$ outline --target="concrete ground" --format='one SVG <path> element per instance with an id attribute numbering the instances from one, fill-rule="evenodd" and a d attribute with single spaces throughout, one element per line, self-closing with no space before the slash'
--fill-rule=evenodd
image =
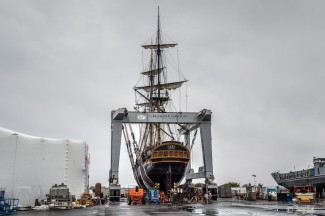
<path id="1" fill-rule="evenodd" d="M 319 215 L 317 216 L 325 215 L 325 204 L 313 205 L 303 205 L 283 204 L 279 204 L 276 202 L 266 202 L 262 201 L 258 202 L 236 201 L 230 200 L 219 200 L 210 204 L 173 205 L 157 205 L 153 204 L 130 206 L 124 202 L 116 203 L 111 203 L 107 205 L 90 207 L 85 209 L 50 211 L 41 212 L 37 211 L 23 212 L 19 212 L 18 215 L 54 216 L 58 215 L 77 216 L 89 215 L 108 216 L 144 216 L 153 215 L 157 216 L 176 215 L 180 215 L 184 216 L 189 215 L 193 216 L 200 215 L 231 215 L 235 216 L 250 215 L 287 215 L 291 214 L 300 215 Z"/>

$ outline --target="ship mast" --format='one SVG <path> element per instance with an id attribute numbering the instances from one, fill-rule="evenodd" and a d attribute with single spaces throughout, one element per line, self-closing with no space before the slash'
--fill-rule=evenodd
<path id="1" fill-rule="evenodd" d="M 155 42 L 154 44 L 151 40 L 151 44 L 147 45 L 141 45 L 145 49 L 151 49 L 151 57 L 149 66 L 149 70 L 141 73 L 143 75 L 148 76 L 149 80 L 148 85 L 142 86 L 135 86 L 134 89 L 145 101 L 144 103 L 139 103 L 136 105 L 144 107 L 143 111 L 158 112 L 165 112 L 165 106 L 169 100 L 168 91 L 170 90 L 174 90 L 182 86 L 183 83 L 188 81 L 186 79 L 182 81 L 173 82 L 169 82 L 163 79 L 164 71 L 165 67 L 164 66 L 162 54 L 163 50 L 167 48 L 171 48 L 177 45 L 176 43 L 163 43 L 161 28 L 159 6 L 158 9 L 158 16 L 157 29 Z M 149 142 L 146 146 L 150 148 L 157 145 L 161 145 L 162 141 L 162 132 L 166 133 L 168 135 L 161 127 L 161 123 L 149 123 L 149 133 L 144 133 L 144 136 L 149 136 Z M 161 92 L 166 89 L 166 93 Z M 144 138 L 142 142 L 145 142 Z"/>
<path id="2" fill-rule="evenodd" d="M 149 126 L 150 134 L 150 147 L 153 147 L 153 125 L 151 122 Z M 150 100 L 149 102 L 150 112 L 153 112 L 153 91 L 151 88 L 150 95 Z M 151 49 L 150 69 L 152 71 L 154 66 L 153 65 L 153 52 Z M 150 86 L 154 86 L 154 75 L 152 74 L 149 76 L 150 80 Z"/>
<path id="3" fill-rule="evenodd" d="M 159 5 L 158 8 L 158 16 L 157 33 L 156 43 L 157 45 L 157 68 L 159 71 L 160 65 L 161 54 L 160 43 L 160 20 L 159 9 Z M 157 83 L 158 90 L 157 107 L 157 112 L 160 112 L 160 105 L 161 101 L 160 96 L 160 77 L 160 73 L 158 73 L 158 85 Z M 158 123 L 157 126 L 157 145 L 160 145 L 161 143 L 161 132 L 160 123 Z"/>

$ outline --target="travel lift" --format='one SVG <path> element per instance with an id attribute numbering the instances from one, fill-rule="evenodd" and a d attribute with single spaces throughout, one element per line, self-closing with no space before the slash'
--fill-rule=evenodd
<path id="1" fill-rule="evenodd" d="M 199 112 L 173 112 L 159 113 L 147 112 L 143 113 L 134 111 L 130 112 L 125 108 L 120 108 L 111 112 L 111 161 L 109 173 L 109 179 L 110 201 L 120 201 L 120 195 L 121 187 L 119 183 L 119 171 L 120 153 L 122 132 L 123 124 L 142 124 L 149 123 L 172 124 L 177 124 L 181 126 L 181 132 L 185 137 L 186 146 L 190 149 L 191 148 L 190 137 L 191 132 L 199 128 L 200 132 L 204 166 L 199 168 L 199 172 L 195 173 L 191 167 L 191 162 L 189 162 L 185 174 L 186 183 L 191 183 L 193 179 L 205 178 L 205 190 L 207 191 L 209 187 L 214 188 L 216 185 L 212 183 L 214 179 L 213 173 L 212 150 L 211 121 L 211 111 L 206 109 Z"/>

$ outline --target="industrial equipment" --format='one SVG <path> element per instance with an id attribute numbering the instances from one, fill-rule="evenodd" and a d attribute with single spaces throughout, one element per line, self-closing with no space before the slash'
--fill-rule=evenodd
<path id="1" fill-rule="evenodd" d="M 48 202 L 49 202 L 53 205 L 50 205 L 50 208 L 55 209 L 64 209 L 62 208 L 70 209 L 71 207 L 71 198 L 69 190 L 69 188 L 63 183 L 60 185 L 55 184 L 49 191 L 49 194 L 47 194 Z"/>
<path id="2" fill-rule="evenodd" d="M 316 186 L 308 185 L 298 185 L 300 186 L 295 185 L 294 188 L 294 194 L 295 198 L 297 198 L 299 203 L 313 203 L 315 199 L 316 190 Z"/>
<path id="3" fill-rule="evenodd" d="M 152 203 L 158 203 L 159 199 L 159 191 L 156 189 L 152 190 L 149 190 L 147 196 L 147 200 Z"/>
<path id="4" fill-rule="evenodd" d="M 5 215 L 12 214 L 16 213 L 16 208 L 18 207 L 19 199 L 11 198 L 4 198 L 5 192 L 4 190 L 0 190 L 0 215 Z"/>
<path id="5" fill-rule="evenodd" d="M 137 186 L 135 188 L 131 188 L 129 189 L 129 193 L 127 197 L 128 203 L 128 205 L 135 204 L 145 204 L 146 202 L 143 189 L 142 189 Z"/>

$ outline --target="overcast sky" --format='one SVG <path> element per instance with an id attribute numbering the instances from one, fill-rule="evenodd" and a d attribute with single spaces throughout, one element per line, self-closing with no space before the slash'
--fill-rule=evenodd
<path id="1" fill-rule="evenodd" d="M 195 1 L 189 0 L 167 1 L 146 0 L 128 1 L 119 0 L 71 1 L 62 0 L 50 1 L 31 1 L 1 0 L 0 8 L 0 126 L 34 136 L 83 140 L 89 144 L 91 157 L 90 176 L 91 186 L 97 182 L 108 185 L 108 173 L 110 165 L 110 111 L 125 106 L 131 111 L 135 100 L 132 87 L 137 83 L 142 68 L 142 45 L 154 35 L 156 27 L 157 6 L 160 5 L 163 32 L 178 44 L 180 69 L 189 82 L 187 86 L 188 96 L 188 111 L 199 111 L 204 108 L 211 109 L 213 113 L 212 126 L 214 174 L 219 185 L 232 180 L 241 183 L 254 182 L 252 175 L 256 175 L 256 181 L 268 185 L 275 185 L 270 173 L 278 170 L 286 172 L 295 169 L 305 169 L 312 164 L 312 156 L 325 157 L 325 70 L 325 1 L 215 1 Z M 124 186 L 135 183 L 124 144 L 121 152 L 120 183 Z M 193 167 L 197 168 L 202 165 L 199 152 L 200 143 L 196 143 Z"/>

